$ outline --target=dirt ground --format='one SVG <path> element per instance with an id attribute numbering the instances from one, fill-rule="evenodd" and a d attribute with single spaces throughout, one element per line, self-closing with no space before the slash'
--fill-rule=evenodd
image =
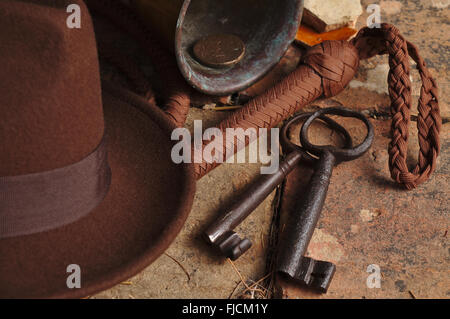
<path id="1" fill-rule="evenodd" d="M 390 121 L 386 79 L 389 68 L 386 55 L 362 62 L 358 74 L 346 90 L 331 101 L 320 101 L 307 108 L 314 108 L 337 104 L 362 111 L 370 117 L 376 132 L 374 145 L 363 157 L 355 161 L 339 165 L 334 171 L 325 206 L 308 250 L 308 256 L 334 262 L 338 268 L 327 294 L 318 295 L 272 277 L 269 266 L 272 237 L 278 235 L 273 230 L 274 212 L 285 214 L 279 203 L 279 192 L 273 192 L 239 228 L 237 232 L 249 238 L 254 244 L 249 251 L 233 263 L 213 253 L 200 237 L 206 226 L 259 176 L 259 164 L 223 164 L 198 181 L 194 204 L 190 215 L 181 233 L 164 255 L 137 276 L 91 298 L 259 298 L 271 296 L 286 298 L 450 298 L 449 236 L 448 232 L 449 216 L 450 119 L 448 70 L 450 35 L 448 0 L 369 1 L 363 0 L 364 9 L 371 3 L 381 4 L 382 22 L 394 23 L 409 41 L 416 44 L 439 85 L 441 114 L 443 118 L 441 137 L 442 149 L 437 168 L 431 180 L 412 191 L 401 190 L 392 182 L 389 175 L 387 146 L 389 142 Z M 217 124 L 230 113 L 192 108 L 186 126 L 191 128 L 194 119 L 202 119 L 205 126 Z M 367 282 L 369 275 L 368 268 L 379 267 L 382 282 L 379 288 L 369 288 Z M 414 160 L 418 151 L 416 121 L 411 123 L 410 154 Z M 342 124 L 351 130 L 355 136 L 363 135 L 362 126 L 351 120 L 342 120 Z M 420 86 L 419 76 L 415 71 L 412 75 L 414 100 L 418 98 Z M 313 138 L 318 141 L 329 136 L 330 131 L 315 129 Z M 358 21 L 359 28 L 364 25 L 368 15 L 366 12 Z M 417 113 L 415 104 L 413 114 Z"/>

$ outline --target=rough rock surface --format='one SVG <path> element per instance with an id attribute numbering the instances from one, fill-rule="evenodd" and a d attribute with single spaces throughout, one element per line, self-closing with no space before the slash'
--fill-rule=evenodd
<path id="1" fill-rule="evenodd" d="M 308 249 L 307 256 L 336 263 L 337 271 L 327 294 L 323 295 L 312 293 L 289 282 L 278 280 L 279 297 L 286 298 L 448 298 L 450 281 L 448 274 L 449 259 L 448 250 L 449 197 L 448 178 L 450 130 L 449 124 L 444 125 L 443 142 L 439 166 L 432 179 L 414 191 L 405 191 L 392 182 L 389 177 L 387 145 L 389 141 L 390 122 L 380 118 L 371 120 L 376 132 L 374 145 L 363 157 L 352 162 L 341 164 L 335 168 L 322 214 Z M 298 180 L 288 180 L 289 187 L 303 193 L 308 176 L 308 171 L 294 172 Z M 372 265 L 380 268 L 380 288 L 370 288 L 367 283 Z M 362 136 L 364 132 L 363 126 L 354 120 L 341 121 L 355 136 Z M 416 134 L 412 134 L 410 145 L 411 160 L 415 160 L 418 147 Z M 292 138 L 298 141 L 299 126 L 292 134 Z M 286 215 L 293 212 L 286 209 L 281 212 Z M 409 131 L 416 132 L 415 122 Z M 322 129 L 321 138 L 325 138 L 326 130 Z"/>
<path id="2" fill-rule="evenodd" d="M 305 0 L 304 5 L 303 22 L 312 27 L 316 31 L 320 33 L 330 31 L 347 26 L 349 27 L 353 27 L 357 19 L 362 13 L 362 9 L 360 0 L 328 0 L 324 1 L 318 0 Z"/>
<path id="3" fill-rule="evenodd" d="M 450 123 L 448 65 L 449 58 L 450 10 L 443 0 L 416 0 L 388 1 L 362 0 L 364 10 L 371 3 L 380 4 L 382 22 L 394 23 L 408 40 L 418 45 L 440 88 L 440 102 L 444 124 L 442 128 L 442 150 L 436 171 L 431 180 L 415 190 L 408 192 L 394 185 L 389 176 L 387 146 L 390 137 L 389 96 L 384 92 L 388 85 L 377 77 L 386 77 L 384 64 L 388 63 L 386 57 L 378 57 L 362 62 L 354 83 L 357 87 L 349 87 L 333 99 L 318 101 L 307 108 L 341 105 L 362 111 L 369 116 L 376 129 L 375 144 L 365 156 L 355 161 L 342 164 L 335 169 L 322 216 L 309 248 L 309 254 L 314 257 L 335 262 L 338 269 L 327 295 L 313 294 L 278 281 L 278 293 L 285 298 L 446 298 L 450 297 L 449 266 L 449 211 Z M 224 258 L 217 258 L 199 237 L 200 233 L 219 212 L 258 175 L 259 167 L 255 164 L 229 164 L 220 166 L 198 182 L 194 206 L 184 228 L 167 252 L 173 259 L 164 254 L 144 271 L 127 282 L 99 294 L 92 298 L 227 298 L 241 296 L 245 289 L 235 269 Z M 266 275 L 266 256 L 269 230 L 272 219 L 273 194 L 258 209 L 242 226 L 239 232 L 250 237 L 254 244 L 250 251 L 234 264 L 249 285 Z M 203 119 L 206 126 L 215 125 L 229 113 L 200 110 L 192 108 L 187 125 L 190 129 L 193 119 Z M 368 288 L 366 284 L 369 274 L 366 269 L 373 264 L 379 265 L 381 273 L 381 288 Z M 413 160 L 417 155 L 416 122 L 411 122 L 410 153 Z M 346 120 L 341 122 L 357 136 L 364 134 L 363 128 L 357 123 Z M 413 95 L 417 100 L 420 87 L 418 73 L 413 71 Z M 329 139 L 330 131 L 321 130 L 314 133 L 313 139 Z M 358 21 L 358 29 L 365 24 L 369 13 L 365 12 Z M 174 259 L 180 263 L 189 275 L 190 281 L 182 268 Z M 413 114 L 417 108 L 414 102 Z"/>

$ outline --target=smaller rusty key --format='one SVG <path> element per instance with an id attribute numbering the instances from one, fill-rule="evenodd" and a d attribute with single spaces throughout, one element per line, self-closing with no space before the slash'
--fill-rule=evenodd
<path id="1" fill-rule="evenodd" d="M 336 164 L 346 161 L 351 161 L 361 156 L 371 147 L 374 136 L 373 127 L 366 117 L 360 113 L 340 108 L 321 109 L 308 118 L 302 127 L 300 134 L 300 139 L 304 149 L 315 154 L 319 153 L 319 159 L 314 172 L 308 185 L 308 190 L 297 204 L 291 213 L 280 241 L 277 266 L 277 272 L 305 286 L 323 293 L 327 291 L 336 269 L 335 264 L 324 261 L 319 261 L 304 256 L 320 216 L 325 200 L 333 168 Z M 331 146 L 320 146 L 312 145 L 308 139 L 308 130 L 313 120 L 325 114 L 329 114 L 356 118 L 362 121 L 367 129 L 367 135 L 364 141 L 354 148 L 339 148 Z"/>
<path id="2" fill-rule="evenodd" d="M 280 164 L 278 170 L 273 174 L 263 175 L 256 181 L 255 186 L 248 189 L 239 200 L 207 228 L 204 234 L 206 241 L 216 247 L 224 255 L 232 260 L 236 260 L 252 246 L 251 241 L 246 238 L 242 239 L 232 230 L 236 227 L 276 188 L 301 160 L 307 163 L 312 164 L 317 160 L 297 145 L 290 143 L 289 148 L 290 152 Z M 345 129 L 333 120 L 325 116 L 320 116 L 320 119 L 326 123 L 331 128 L 342 134 L 345 139 L 346 147 L 351 146 L 352 142 L 351 137 Z M 289 126 L 296 121 L 309 117 L 314 113 L 303 113 L 293 118 L 285 124 L 282 130 L 282 143 L 287 143 L 286 131 Z"/>

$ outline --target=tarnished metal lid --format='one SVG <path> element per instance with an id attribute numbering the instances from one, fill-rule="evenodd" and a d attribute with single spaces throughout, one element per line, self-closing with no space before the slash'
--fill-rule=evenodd
<path id="1" fill-rule="evenodd" d="M 180 70 L 188 82 L 195 88 L 204 93 L 214 95 L 225 95 L 245 89 L 265 75 L 281 58 L 295 37 L 299 26 L 303 10 L 303 0 L 233 0 L 221 1 L 199 0 L 185 0 L 181 9 L 176 28 L 175 50 Z"/>

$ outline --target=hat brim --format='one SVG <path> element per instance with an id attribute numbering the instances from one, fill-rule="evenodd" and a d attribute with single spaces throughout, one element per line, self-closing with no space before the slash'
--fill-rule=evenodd
<path id="1" fill-rule="evenodd" d="M 195 178 L 193 166 L 188 164 L 174 164 L 171 158 L 171 150 L 173 143 L 169 137 L 174 127 L 161 110 L 145 102 L 133 94 L 104 83 L 103 98 L 109 164 L 112 170 L 112 180 L 109 192 L 101 204 L 86 216 L 75 222 L 53 230 L 31 235 L 9 238 L 0 240 L 0 298 L 78 298 L 87 296 L 109 288 L 137 274 L 159 257 L 169 246 L 181 229 L 191 209 L 195 190 Z M 81 272 L 81 288 L 68 288 L 67 281 L 72 272 L 67 272 L 67 267 L 72 264 L 79 265 Z"/>

